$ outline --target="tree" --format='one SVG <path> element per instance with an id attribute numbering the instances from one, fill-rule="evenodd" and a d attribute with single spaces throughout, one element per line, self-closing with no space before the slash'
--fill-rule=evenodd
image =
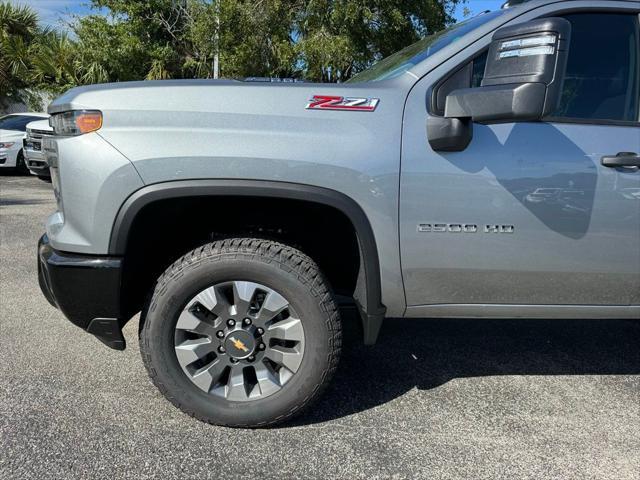
<path id="1" fill-rule="evenodd" d="M 219 74 L 224 77 L 266 76 L 271 77 L 301 77 L 316 81 L 343 81 L 380 59 L 452 23 L 454 7 L 467 0 L 149 0 L 142 2 L 131 0 L 93 0 L 93 6 L 108 10 L 110 21 L 93 17 L 78 19 L 75 29 L 80 41 L 90 44 L 114 81 L 133 77 L 152 79 L 175 78 L 213 78 Z M 100 35 L 103 47 L 96 41 L 89 41 L 91 36 Z M 122 50 L 117 45 L 129 45 Z"/>
<path id="2" fill-rule="evenodd" d="M 6 103 L 7 99 L 24 99 L 34 90 L 59 93 L 73 86 L 110 81 L 175 78 L 295 77 L 324 82 L 344 81 L 386 56 L 452 23 L 454 7 L 467 0 L 108 0 L 91 0 L 91 6 L 101 9 L 99 13 L 74 19 L 71 25 L 73 35 L 39 27 L 37 15 L 28 7 L 16 7 L 4 0 L 0 0 L 0 103 Z"/>
<path id="3" fill-rule="evenodd" d="M 109 78 L 104 65 L 92 58 L 88 58 L 83 55 L 92 53 L 81 48 L 63 32 L 48 31 L 43 34 L 40 39 L 31 49 L 31 77 L 32 85 L 38 89 L 48 91 L 52 93 L 59 94 L 75 86 L 80 85 L 107 82 Z"/>
<path id="4" fill-rule="evenodd" d="M 25 6 L 16 7 L 8 3 L 0 3 L 0 103 L 4 103 L 11 98 L 17 100 L 21 99 L 20 91 L 28 86 L 29 66 L 29 50 L 31 44 L 39 33 L 37 22 L 37 15 L 29 8 Z"/>
<path id="5" fill-rule="evenodd" d="M 229 77 L 293 77 L 298 71 L 297 59 L 293 29 L 295 19 L 300 7 L 300 2 L 277 0 L 242 0 L 238 1 L 222 1 L 220 8 L 220 63 L 221 75 Z"/>
<path id="6" fill-rule="evenodd" d="M 77 54 L 82 64 L 96 66 L 87 70 L 99 67 L 103 70 L 104 81 L 123 81 L 144 79 L 149 69 L 149 62 L 145 44 L 139 36 L 133 34 L 128 24 L 123 22 L 112 22 L 100 15 L 89 15 L 74 23 L 73 28 L 77 44 Z"/>
<path id="7" fill-rule="evenodd" d="M 427 35 L 435 33 L 454 22 L 453 13 L 456 6 L 467 0 L 311 0 L 305 2 L 296 26 L 299 33 L 298 51 L 306 72 L 306 78 L 317 81 L 334 81 L 346 80 L 356 73 L 367 68 L 373 63 L 413 43 Z"/>
<path id="8" fill-rule="evenodd" d="M 0 104 L 4 105 L 10 102 L 25 102 L 34 110 L 42 109 L 41 97 L 38 93 L 46 92 L 58 94 L 74 86 L 109 81 L 105 58 L 93 56 L 94 52 L 105 51 L 98 49 L 92 49 L 89 43 L 80 45 L 69 37 L 67 33 L 39 27 L 37 14 L 28 6 L 14 6 L 7 2 L 0 2 Z M 123 62 L 113 62 L 119 65 Z"/>
<path id="9" fill-rule="evenodd" d="M 138 57 L 134 62 L 131 58 L 125 63 L 139 66 L 146 73 L 134 72 L 137 78 L 157 79 L 172 78 L 214 78 L 217 72 L 226 77 L 251 76 L 288 76 L 293 74 L 296 62 L 291 30 L 295 20 L 297 2 L 278 0 L 155 0 L 144 2 L 125 0 L 93 0 L 93 6 L 108 10 L 109 21 L 92 16 L 78 19 L 74 29 L 81 43 L 89 41 L 95 52 L 111 50 L 113 41 L 119 43 L 125 39 L 137 43 L 136 53 Z M 110 65 L 109 75 L 121 80 L 131 76 L 118 70 L 115 65 Z M 89 40 L 100 34 L 104 47 L 100 48 L 99 42 Z"/>

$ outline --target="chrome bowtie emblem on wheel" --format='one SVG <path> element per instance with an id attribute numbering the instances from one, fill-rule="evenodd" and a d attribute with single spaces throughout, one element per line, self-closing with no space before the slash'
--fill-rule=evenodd
<path id="1" fill-rule="evenodd" d="M 230 339 L 235 347 L 236 348 L 245 352 L 249 352 L 249 350 L 246 346 L 242 341 L 231 336 Z"/>
<path id="2" fill-rule="evenodd" d="M 307 109 L 328 110 L 364 111 L 370 112 L 375 110 L 380 100 L 376 98 L 367 98 L 349 97 L 322 95 L 314 95 L 310 100 L 306 107 Z"/>

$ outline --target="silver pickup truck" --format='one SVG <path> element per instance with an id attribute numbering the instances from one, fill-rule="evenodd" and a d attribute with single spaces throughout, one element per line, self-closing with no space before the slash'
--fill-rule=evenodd
<path id="1" fill-rule="evenodd" d="M 154 383 L 171 403 L 203 421 L 230 426 L 264 426 L 287 420 L 317 397 L 335 372 L 342 344 L 338 299 L 352 299 L 360 313 L 364 343 L 374 343 L 384 319 L 391 336 L 395 318 L 512 317 L 539 318 L 640 318 L 640 2 L 620 0 L 533 0 L 476 16 L 402 50 L 343 84 L 276 83 L 208 80 L 140 82 L 90 86 L 71 90 L 48 106 L 55 135 L 43 140 L 59 209 L 48 220 L 39 248 L 39 278 L 44 295 L 74 323 L 114 349 L 125 348 L 121 327 L 141 310 L 139 338 L 143 360 Z"/>

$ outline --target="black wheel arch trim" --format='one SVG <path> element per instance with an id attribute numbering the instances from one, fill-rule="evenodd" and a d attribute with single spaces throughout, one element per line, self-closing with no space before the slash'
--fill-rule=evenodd
<path id="1" fill-rule="evenodd" d="M 138 190 L 126 199 L 116 216 L 110 237 L 109 254 L 121 256 L 125 254 L 131 228 L 141 210 L 152 203 L 173 198 L 217 196 L 235 196 L 279 198 L 317 203 L 337 209 L 349 218 L 356 232 L 360 251 L 360 270 L 354 296 L 362 317 L 365 343 L 372 344 L 376 341 L 386 310 L 382 302 L 379 258 L 373 229 L 365 213 L 357 202 L 350 197 L 340 192 L 326 188 L 303 184 L 273 181 L 227 179 L 201 180 L 184 180 L 165 182 L 148 185 Z"/>

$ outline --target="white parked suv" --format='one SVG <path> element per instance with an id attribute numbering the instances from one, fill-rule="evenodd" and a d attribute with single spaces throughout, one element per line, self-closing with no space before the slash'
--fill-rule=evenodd
<path id="1" fill-rule="evenodd" d="M 30 172 L 43 180 L 50 181 L 51 177 L 49 167 L 46 161 L 42 148 L 42 137 L 54 134 L 53 130 L 50 126 L 48 120 L 37 120 L 28 124 L 26 130 L 26 135 L 23 141 L 23 154 L 26 165 Z"/>
<path id="2" fill-rule="evenodd" d="M 0 168 L 14 168 L 24 173 L 28 172 L 25 161 L 23 151 L 23 139 L 25 135 L 27 124 L 36 120 L 46 120 L 49 115 L 42 113 L 18 113 L 0 117 Z"/>

